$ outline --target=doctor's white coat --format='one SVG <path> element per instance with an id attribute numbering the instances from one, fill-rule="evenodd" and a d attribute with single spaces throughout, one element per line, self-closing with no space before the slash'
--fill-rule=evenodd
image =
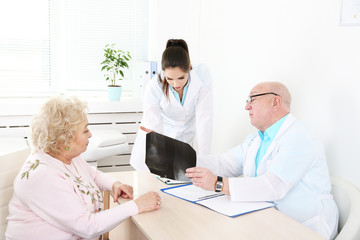
<path id="1" fill-rule="evenodd" d="M 162 90 L 162 86 L 157 76 L 150 80 L 146 88 L 143 101 L 143 116 L 141 125 L 154 131 L 162 134 L 193 145 L 195 134 L 197 138 L 198 148 L 197 153 L 204 154 L 209 154 L 211 146 L 212 124 L 212 91 L 211 84 L 212 80 L 208 69 L 203 63 L 198 66 L 194 66 L 190 73 L 190 82 L 185 100 L 184 105 L 180 105 L 169 88 L 167 99 Z M 148 169 L 145 163 L 145 149 L 146 135 L 144 131 L 139 130 L 133 148 L 131 156 L 130 163 L 135 169 L 140 170 Z"/>
<path id="2" fill-rule="evenodd" d="M 277 204 L 277 209 L 328 239 L 332 239 L 337 235 L 338 217 L 338 210 L 331 194 L 331 184 L 325 154 L 322 145 L 304 125 L 296 120 L 293 115 L 289 114 L 265 154 L 258 167 L 258 177 L 255 177 L 255 160 L 261 141 L 258 132 L 247 137 L 244 143 L 230 150 L 226 154 L 198 156 L 197 165 L 208 168 L 217 175 L 229 177 L 229 187 L 231 199 L 235 201 L 272 201 Z"/>

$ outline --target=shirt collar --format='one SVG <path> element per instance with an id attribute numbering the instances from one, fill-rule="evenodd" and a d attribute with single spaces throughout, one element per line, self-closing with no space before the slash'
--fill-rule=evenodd
<path id="1" fill-rule="evenodd" d="M 268 128 L 263 132 L 259 130 L 258 132 L 260 137 L 263 142 L 264 138 L 265 140 L 269 140 L 272 141 L 275 137 L 277 133 L 282 125 L 284 121 L 289 114 L 288 114 L 276 122 Z"/>
<path id="2" fill-rule="evenodd" d="M 170 89 L 177 101 L 183 105 L 187 94 L 188 89 L 191 79 L 190 73 L 189 72 L 189 77 L 187 82 L 185 86 L 184 85 L 183 96 L 182 101 L 180 101 L 180 98 L 178 93 L 173 89 L 171 85 L 169 85 L 169 87 Z"/>

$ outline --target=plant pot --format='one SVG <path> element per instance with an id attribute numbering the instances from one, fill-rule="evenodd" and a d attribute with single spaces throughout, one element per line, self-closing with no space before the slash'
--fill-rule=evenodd
<path id="1" fill-rule="evenodd" d="M 112 101 L 117 101 L 115 100 L 119 101 L 121 97 L 122 89 L 122 87 L 118 85 L 108 85 L 108 92 L 109 100 Z"/>

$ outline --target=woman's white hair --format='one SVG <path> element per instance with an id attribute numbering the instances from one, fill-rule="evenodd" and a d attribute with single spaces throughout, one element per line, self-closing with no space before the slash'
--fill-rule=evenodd
<path id="1" fill-rule="evenodd" d="M 62 96 L 58 97 L 54 97 L 45 103 L 38 114 L 34 116 L 31 125 L 31 138 L 34 149 L 35 152 L 40 151 L 55 154 L 59 153 L 61 148 L 65 149 L 68 144 L 74 139 L 77 126 L 87 118 L 87 104 L 81 101 L 76 97 L 65 97 Z"/>

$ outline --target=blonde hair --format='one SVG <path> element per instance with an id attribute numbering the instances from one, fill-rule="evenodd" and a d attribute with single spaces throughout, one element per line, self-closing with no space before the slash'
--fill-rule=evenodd
<path id="1" fill-rule="evenodd" d="M 34 152 L 43 151 L 47 153 L 58 154 L 60 151 L 60 147 L 64 147 L 74 139 L 75 132 L 78 124 L 82 123 L 87 117 L 87 104 L 81 101 L 76 97 L 61 97 L 54 97 L 45 103 L 38 114 L 34 116 L 31 125 L 31 138 L 34 149 Z"/>

